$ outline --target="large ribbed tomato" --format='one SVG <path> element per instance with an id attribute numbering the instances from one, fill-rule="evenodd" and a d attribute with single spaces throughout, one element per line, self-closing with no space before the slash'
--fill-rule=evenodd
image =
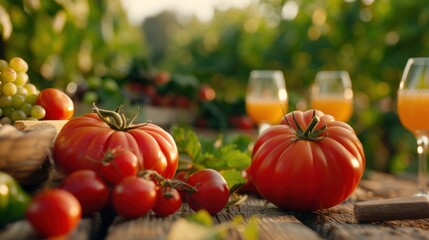
<path id="1" fill-rule="evenodd" d="M 252 153 L 252 160 L 250 171 L 253 182 L 261 195 L 268 201 L 285 210 L 308 211 L 332 207 L 344 201 L 356 188 L 364 172 L 365 158 L 362 145 L 354 131 L 348 124 L 336 120 L 331 116 L 316 110 L 303 111 L 296 111 L 286 114 L 280 125 L 273 126 L 263 132 L 256 141 Z"/>
<path id="2" fill-rule="evenodd" d="M 103 160 L 109 152 L 117 148 L 128 149 L 134 152 L 139 160 L 139 170 L 154 170 L 166 178 L 172 178 L 177 170 L 178 164 L 178 151 L 174 140 L 170 134 L 160 127 L 154 124 L 147 123 L 138 125 L 127 123 L 123 115 L 116 111 L 100 110 L 94 106 L 95 113 L 89 113 L 83 116 L 74 118 L 68 121 L 61 130 L 58 135 L 55 142 L 53 152 L 54 160 L 58 168 L 66 174 L 82 169 L 91 169 L 98 172 Z"/>

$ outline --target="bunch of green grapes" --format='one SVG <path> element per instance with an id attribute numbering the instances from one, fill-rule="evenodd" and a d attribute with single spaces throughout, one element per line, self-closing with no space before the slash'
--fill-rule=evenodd
<path id="1" fill-rule="evenodd" d="M 35 85 L 29 82 L 29 77 L 27 73 L 28 65 L 24 59 L 18 57 L 14 57 L 8 62 L 0 58 L 0 124 L 11 124 L 18 120 L 35 120 L 42 119 L 46 113 L 45 109 L 41 106 L 36 104 L 36 99 L 40 91 L 39 91 Z"/>

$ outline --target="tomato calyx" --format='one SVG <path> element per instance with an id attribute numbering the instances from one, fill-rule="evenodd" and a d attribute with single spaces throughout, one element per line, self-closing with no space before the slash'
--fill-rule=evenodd
<path id="1" fill-rule="evenodd" d="M 198 191 L 194 186 L 192 186 L 184 181 L 177 179 L 168 179 L 162 176 L 157 172 L 153 170 L 143 170 L 139 175 L 148 180 L 150 180 L 154 181 L 156 185 L 166 189 L 175 189 L 182 192 L 190 193 L 194 193 Z M 165 191 L 167 198 L 170 191 Z"/>
<path id="2" fill-rule="evenodd" d="M 116 109 L 112 111 L 112 110 L 101 109 L 96 106 L 94 102 L 93 104 L 93 112 L 95 112 L 99 117 L 102 120 L 111 128 L 118 131 L 126 131 L 141 127 L 148 125 L 150 121 L 145 122 L 147 123 L 137 124 L 133 125 L 134 120 L 136 119 L 139 113 L 140 109 L 138 106 L 136 113 L 133 116 L 130 121 L 125 115 L 126 114 L 122 113 L 123 105 L 121 105 Z"/>
<path id="3" fill-rule="evenodd" d="M 317 129 L 317 127 L 321 121 L 321 117 L 320 119 L 316 114 L 316 112 L 314 109 L 313 114 L 311 121 L 305 130 L 302 129 L 297 120 L 293 112 L 292 113 L 292 117 L 294 122 L 296 126 L 296 137 L 291 141 L 305 140 L 317 142 L 325 140 L 327 138 L 327 134 L 326 132 L 327 126 L 326 122 L 323 123 L 323 127 Z M 286 123 L 290 126 L 292 126 L 287 118 L 285 116 L 285 119 Z"/>

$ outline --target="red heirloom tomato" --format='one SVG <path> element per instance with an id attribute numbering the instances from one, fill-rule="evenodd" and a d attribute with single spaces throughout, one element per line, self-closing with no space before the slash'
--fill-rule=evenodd
<path id="1" fill-rule="evenodd" d="M 352 128 L 347 124 L 317 110 L 309 110 L 304 112 L 296 111 L 286 114 L 280 125 L 272 126 L 260 135 L 254 145 L 250 170 L 252 180 L 262 197 L 278 207 L 286 210 L 307 211 L 328 208 L 339 204 L 351 194 L 357 186 L 364 172 L 365 158 L 362 145 Z"/>
<path id="2" fill-rule="evenodd" d="M 91 169 L 98 172 L 102 164 L 106 152 L 116 148 L 123 148 L 132 151 L 137 157 L 139 161 L 139 170 L 154 170 L 166 178 L 172 178 L 174 175 L 178 166 L 178 151 L 174 140 L 171 135 L 160 127 L 149 123 L 136 125 L 126 121 L 124 116 L 119 111 L 115 112 L 106 110 L 99 109 L 94 106 L 94 110 L 98 113 L 90 113 L 83 116 L 74 118 L 68 121 L 61 130 L 58 135 L 55 142 L 53 152 L 54 159 L 58 167 L 66 174 L 82 169 Z"/>
<path id="3" fill-rule="evenodd" d="M 36 99 L 36 104 L 40 105 L 45 108 L 46 114 L 43 120 L 67 120 L 73 117 L 74 111 L 74 104 L 70 97 L 62 91 L 58 89 L 52 88 L 48 88 L 41 91 L 38 95 Z"/>
<path id="4" fill-rule="evenodd" d="M 35 230 L 45 237 L 58 237 L 67 235 L 76 228 L 81 218 L 81 207 L 77 199 L 70 193 L 62 189 L 49 189 L 38 193 L 33 198 L 26 211 L 26 217 Z"/>

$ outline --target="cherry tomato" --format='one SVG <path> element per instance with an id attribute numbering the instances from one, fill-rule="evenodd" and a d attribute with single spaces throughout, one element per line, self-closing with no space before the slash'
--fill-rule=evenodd
<path id="1" fill-rule="evenodd" d="M 243 178 L 247 180 L 246 181 L 244 185 L 240 187 L 241 188 L 237 191 L 242 194 L 247 194 L 252 195 L 257 197 L 261 197 L 250 175 L 250 166 L 243 171 Z"/>
<path id="2" fill-rule="evenodd" d="M 154 211 L 157 216 L 165 217 L 175 213 L 181 207 L 182 201 L 181 197 L 179 193 L 176 189 L 172 188 L 159 188 L 157 192 L 157 200 L 152 210 Z"/>
<path id="3" fill-rule="evenodd" d="M 214 100 L 216 96 L 216 92 L 215 91 L 210 85 L 204 84 L 200 86 L 198 94 L 201 101 L 210 101 Z"/>
<path id="4" fill-rule="evenodd" d="M 108 186 L 104 180 L 95 172 L 91 170 L 79 170 L 68 175 L 61 184 L 61 188 L 73 194 L 79 202 L 82 208 L 83 215 L 87 216 L 92 214 L 98 211 L 104 207 L 108 204 L 110 195 Z"/>
<path id="5" fill-rule="evenodd" d="M 187 201 L 190 207 L 195 211 L 202 209 L 206 210 L 213 215 L 219 212 L 227 205 L 229 198 L 229 189 L 226 181 L 220 173 L 215 170 L 211 169 L 204 169 L 194 173 L 187 178 L 187 183 L 197 189 L 197 192 L 187 194 Z"/>
<path id="6" fill-rule="evenodd" d="M 171 79 L 171 76 L 169 72 L 164 70 L 159 72 L 155 75 L 154 80 L 156 85 L 164 85 L 168 83 Z"/>
<path id="7" fill-rule="evenodd" d="M 71 119 L 74 113 L 74 106 L 73 102 L 69 96 L 62 91 L 58 89 L 52 88 L 48 88 L 41 91 L 38 95 L 36 99 L 36 104 L 41 106 L 45 108 L 46 114 L 43 120 L 66 120 Z"/>
<path id="8" fill-rule="evenodd" d="M 248 129 L 252 129 L 255 127 L 255 123 L 253 121 L 249 116 L 245 115 L 243 116 L 232 116 L 229 118 L 229 122 L 233 128 L 242 129 L 244 130 Z"/>
<path id="9" fill-rule="evenodd" d="M 188 176 L 188 171 L 182 170 L 179 171 L 175 173 L 177 174 L 174 177 L 175 180 L 177 181 L 186 182 L 186 180 Z M 187 194 L 188 192 L 183 187 L 179 186 L 175 188 L 178 190 L 178 191 L 180 195 L 182 202 L 186 202 Z"/>
<path id="10" fill-rule="evenodd" d="M 72 194 L 65 190 L 57 188 L 42 191 L 35 195 L 32 199 L 30 204 L 27 209 L 26 214 L 27 219 L 37 232 L 38 232 L 43 236 L 48 238 L 51 237 L 58 237 L 67 235 L 76 228 L 81 218 L 81 207 L 77 199 Z"/>
<path id="11" fill-rule="evenodd" d="M 131 176 L 137 176 L 139 166 L 138 165 L 139 162 L 137 157 L 132 151 L 119 148 L 117 148 L 111 151 L 108 151 L 100 169 L 102 175 L 109 183 L 116 184 L 126 177 Z"/>
<path id="12" fill-rule="evenodd" d="M 126 218 L 137 218 L 142 216 L 148 213 L 155 205 L 157 199 L 157 195 L 156 186 L 154 182 L 140 178 L 136 176 L 131 176 L 124 179 L 114 187 L 112 194 L 112 198 L 113 206 L 116 212 L 120 215 Z"/>

